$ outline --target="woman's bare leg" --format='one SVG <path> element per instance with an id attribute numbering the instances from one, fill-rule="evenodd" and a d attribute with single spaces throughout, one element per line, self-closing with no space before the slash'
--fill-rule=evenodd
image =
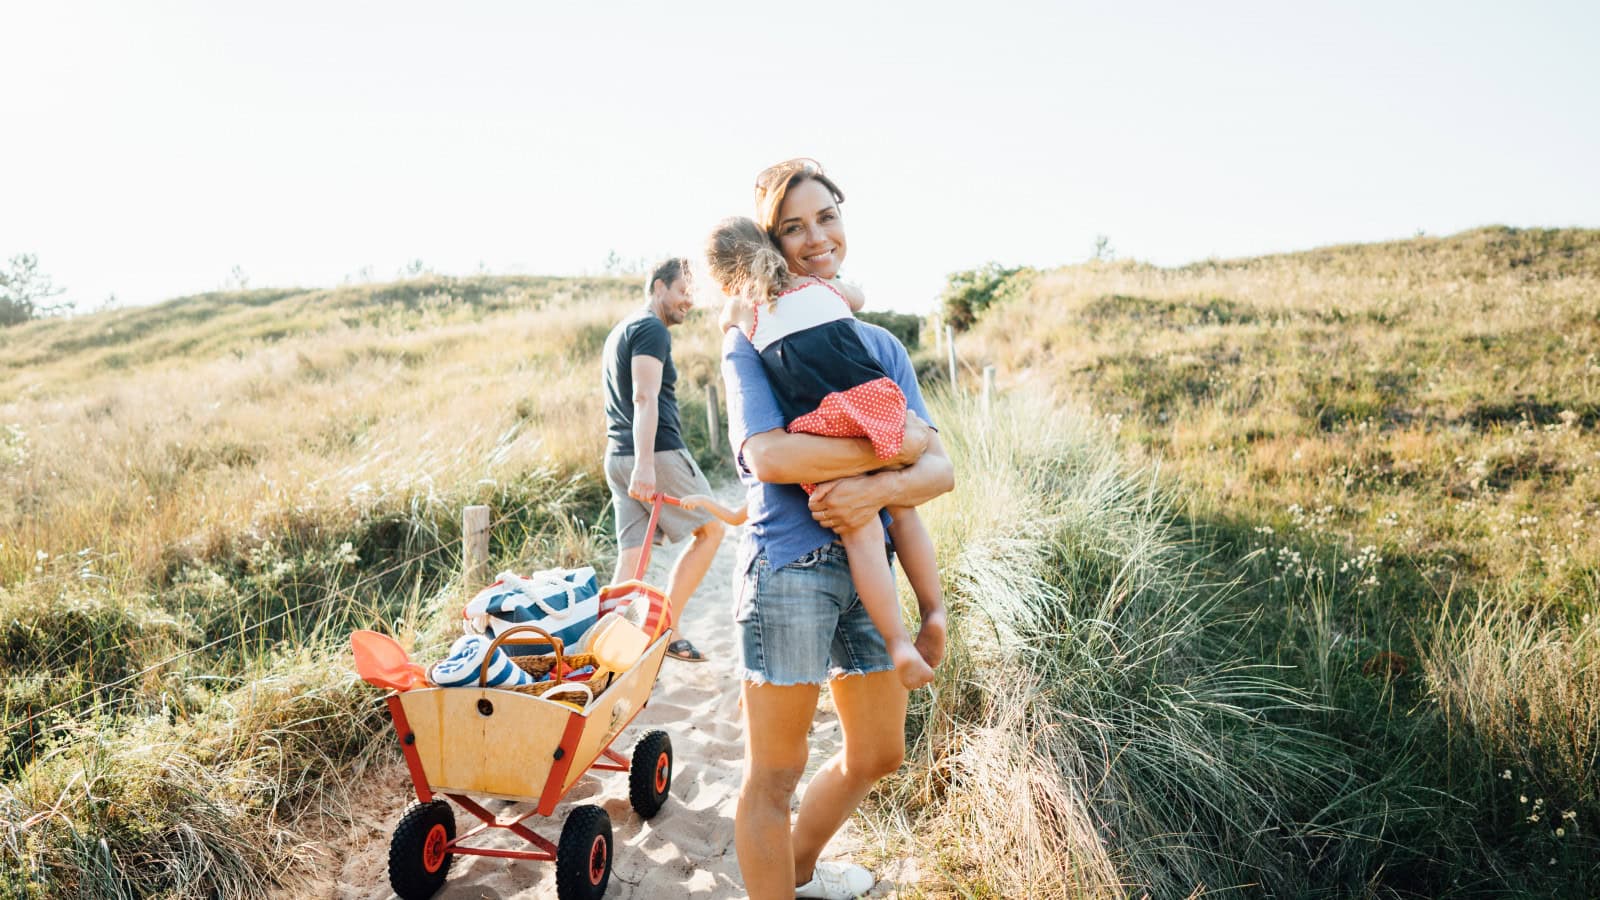
<path id="1" fill-rule="evenodd" d="M 881 522 L 875 515 L 865 526 L 840 536 L 849 559 L 850 572 L 856 590 L 871 620 L 883 638 L 901 682 L 908 690 L 922 687 L 933 680 L 934 673 L 910 638 L 902 620 L 893 572 L 886 553 Z"/>
<path id="2" fill-rule="evenodd" d="M 815 713 L 820 686 L 812 684 L 784 686 L 746 682 L 742 688 L 746 743 L 745 766 L 735 817 L 735 848 L 746 890 L 751 900 L 793 900 L 796 886 L 810 879 L 814 856 L 806 863 L 805 878 L 799 880 L 791 835 L 790 802 L 804 771 L 808 753 L 807 735 Z"/>
<path id="3" fill-rule="evenodd" d="M 892 520 L 889 530 L 903 569 L 918 601 L 921 623 L 915 642 L 916 648 L 930 666 L 938 666 L 945 655 L 946 613 L 933 542 L 914 507 L 896 507 L 889 509 Z"/>
<path id="4" fill-rule="evenodd" d="M 793 869 L 797 885 L 808 881 L 824 847 L 877 781 L 899 769 L 904 757 L 904 730 L 908 693 L 895 672 L 885 671 L 832 679 L 830 686 L 843 733 L 843 749 L 824 764 L 807 785 L 793 829 Z"/>

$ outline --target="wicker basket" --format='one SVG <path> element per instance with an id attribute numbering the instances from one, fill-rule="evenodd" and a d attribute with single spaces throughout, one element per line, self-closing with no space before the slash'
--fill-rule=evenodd
<path id="1" fill-rule="evenodd" d="M 545 676 L 557 665 L 557 655 L 511 656 L 511 662 L 528 674 L 538 678 Z M 599 668 L 593 654 L 581 653 L 561 657 L 566 668 L 570 670 L 589 665 Z"/>
<path id="2" fill-rule="evenodd" d="M 600 668 L 592 654 L 584 653 L 568 656 L 564 654 L 564 644 L 560 639 L 535 626 L 524 625 L 509 629 L 494 639 L 486 656 L 492 656 L 495 649 L 512 634 L 525 631 L 539 635 L 554 648 L 554 653 L 545 655 L 509 657 L 512 662 L 525 672 L 536 677 L 543 677 L 553 669 L 570 671 L 588 665 L 595 666 L 595 672 L 590 678 L 582 680 L 565 680 L 553 678 L 532 684 L 503 687 L 499 689 L 540 696 L 560 687 L 582 686 L 587 688 L 591 701 L 607 688 L 615 678 L 615 673 Z M 484 676 L 480 676 L 481 687 Z"/>

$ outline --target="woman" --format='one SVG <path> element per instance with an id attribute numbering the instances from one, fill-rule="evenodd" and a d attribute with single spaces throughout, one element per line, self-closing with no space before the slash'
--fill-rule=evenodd
<path id="1" fill-rule="evenodd" d="M 853 589 L 848 563 L 835 531 L 853 531 L 887 506 L 917 506 L 953 488 L 953 469 L 933 431 L 906 351 L 887 331 L 861 323 L 861 338 L 906 396 L 909 411 L 901 455 L 890 462 L 906 467 L 887 472 L 867 439 L 832 438 L 788 432 L 757 353 L 738 329 L 725 332 L 723 372 L 728 387 L 730 436 L 748 493 L 749 521 L 740 549 L 736 619 L 741 633 L 746 759 L 735 824 L 736 848 L 746 888 L 751 898 L 851 898 L 871 888 L 874 877 L 858 865 L 817 862 L 822 850 L 877 780 L 897 770 L 903 759 L 907 697 L 882 640 Z M 834 279 L 846 255 L 846 240 L 838 206 L 844 196 L 813 160 L 792 160 L 763 170 L 756 184 L 756 219 L 771 237 L 794 274 Z M 808 732 L 824 682 L 830 686 L 843 733 L 843 749 L 821 767 L 809 783 L 791 830 L 790 803 L 807 764 Z M 943 656 L 943 614 L 923 622 L 917 645 Z M 819 485 L 808 499 L 799 483 Z"/>

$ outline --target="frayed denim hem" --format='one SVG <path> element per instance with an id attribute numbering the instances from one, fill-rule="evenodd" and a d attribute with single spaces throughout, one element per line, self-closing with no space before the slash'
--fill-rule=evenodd
<path id="1" fill-rule="evenodd" d="M 842 667 L 836 666 L 830 668 L 828 680 L 832 681 L 854 676 L 864 675 L 887 671 L 893 671 L 893 664 L 870 668 L 855 667 L 847 669 Z"/>
<path id="2" fill-rule="evenodd" d="M 763 673 L 746 667 L 741 673 L 741 678 L 743 682 L 756 686 L 768 685 L 778 687 L 808 685 L 821 686 L 824 682 L 819 681 L 797 680 L 780 682 L 771 680 Z"/>

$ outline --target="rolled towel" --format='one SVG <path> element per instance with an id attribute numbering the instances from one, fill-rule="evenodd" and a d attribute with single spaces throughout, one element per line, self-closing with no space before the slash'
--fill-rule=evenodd
<path id="1" fill-rule="evenodd" d="M 501 649 L 495 648 L 493 655 L 484 661 L 493 639 L 482 635 L 464 635 L 453 644 L 447 657 L 431 666 L 428 675 L 430 681 L 443 687 L 478 687 L 479 675 L 486 665 L 488 674 L 483 683 L 488 687 L 510 687 L 534 683 L 535 679 L 513 663 Z"/>

